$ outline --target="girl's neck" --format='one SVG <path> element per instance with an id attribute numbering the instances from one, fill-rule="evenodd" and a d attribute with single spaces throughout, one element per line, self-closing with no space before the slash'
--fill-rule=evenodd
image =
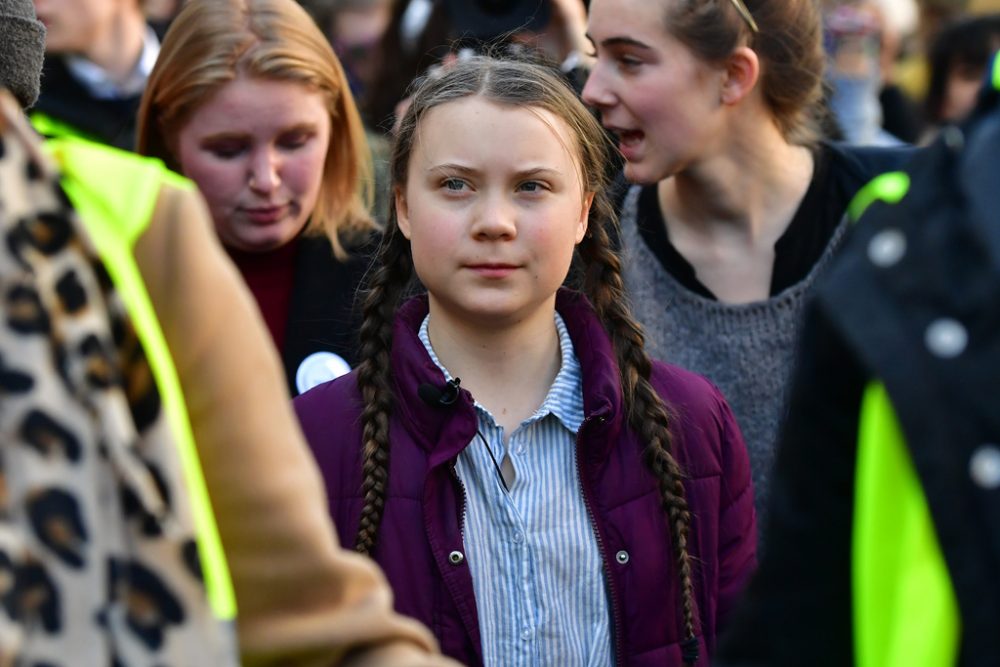
<path id="1" fill-rule="evenodd" d="M 534 413 L 544 400 L 561 366 L 560 344 L 554 321 L 554 296 L 552 308 L 540 308 L 527 319 L 511 324 L 474 324 L 454 317 L 431 298 L 428 331 L 434 351 L 442 365 L 454 376 L 461 378 L 463 388 L 469 390 L 473 397 L 491 413 L 507 435 Z"/>
<path id="2" fill-rule="evenodd" d="M 812 180 L 815 159 L 809 149 L 788 143 L 771 124 L 767 129 L 740 133 L 725 151 L 658 184 L 658 198 L 670 239 L 677 250 L 694 268 L 700 280 L 722 301 L 735 303 L 761 300 L 768 297 L 774 261 L 774 247 L 791 222 Z"/>
<path id="3" fill-rule="evenodd" d="M 82 54 L 86 58 L 103 69 L 112 80 L 121 83 L 128 79 L 136 67 L 144 47 L 144 37 L 147 25 L 139 8 L 129 6 L 121 10 L 109 26 L 103 38 L 96 40 L 92 48 Z"/>
<path id="4" fill-rule="evenodd" d="M 669 225 L 679 225 L 702 230 L 706 233 L 741 234 L 749 241 L 779 236 L 790 221 L 812 178 L 813 158 L 810 149 L 788 143 L 772 123 L 762 123 L 763 127 L 738 132 L 723 151 L 657 184 L 661 206 Z"/>

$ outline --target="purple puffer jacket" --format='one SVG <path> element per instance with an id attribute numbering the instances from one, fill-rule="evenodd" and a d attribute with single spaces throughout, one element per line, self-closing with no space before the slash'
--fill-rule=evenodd
<path id="1" fill-rule="evenodd" d="M 464 553 L 461 520 L 465 494 L 453 470 L 456 457 L 475 436 L 476 416 L 471 396 L 464 389 L 453 409 L 432 408 L 417 395 L 422 382 L 444 386 L 444 376 L 431 360 L 416 334 L 428 308 L 425 296 L 404 303 L 395 322 L 392 355 L 396 408 L 390 426 L 390 467 L 384 515 L 374 555 L 394 589 L 397 610 L 430 626 L 446 654 L 470 665 L 482 664 L 479 624 L 471 574 L 463 558 L 448 559 L 452 552 Z M 679 603 L 679 586 L 669 528 L 661 507 L 657 481 L 642 462 L 643 445 L 625 424 L 620 384 L 610 340 L 586 299 L 563 289 L 556 304 L 567 325 L 582 369 L 586 417 L 577 440 L 580 481 L 598 538 L 608 580 L 616 665 L 681 665 L 682 626 Z M 706 665 L 724 620 L 756 566 L 756 530 L 748 457 L 733 415 L 718 390 L 701 377 L 667 364 L 655 363 L 652 384 L 674 410 L 674 453 L 688 477 L 684 483 L 692 516 L 689 538 L 701 649 L 698 665 Z M 326 481 L 331 515 L 344 545 L 354 544 L 362 503 L 360 400 L 354 372 L 297 397 L 294 406 Z"/>

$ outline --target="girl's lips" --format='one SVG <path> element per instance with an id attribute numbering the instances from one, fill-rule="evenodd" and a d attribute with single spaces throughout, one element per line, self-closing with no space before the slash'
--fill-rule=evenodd
<path id="1" fill-rule="evenodd" d="M 466 266 L 468 269 L 480 276 L 485 278 L 494 279 L 504 278 L 514 272 L 517 268 L 516 266 L 504 264 L 479 264 Z"/>
<path id="2" fill-rule="evenodd" d="M 617 132 L 619 149 L 625 159 L 631 161 L 638 157 L 639 151 L 645 135 L 642 131 L 636 130 L 629 130 L 627 131 L 621 131 Z"/>
<path id="3" fill-rule="evenodd" d="M 284 205 L 249 208 L 245 208 L 244 212 L 247 218 L 252 222 L 256 224 L 271 224 L 285 217 L 289 210 L 289 205 Z"/>

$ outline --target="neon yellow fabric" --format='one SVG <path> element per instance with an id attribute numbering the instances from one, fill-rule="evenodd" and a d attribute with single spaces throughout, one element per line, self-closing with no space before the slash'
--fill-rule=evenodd
<path id="1" fill-rule="evenodd" d="M 1000 51 L 994 56 L 992 68 L 992 85 L 995 90 L 1000 91 Z"/>
<path id="2" fill-rule="evenodd" d="M 955 664 L 958 656 L 960 636 L 960 617 L 956 598 L 923 491 L 886 390 L 881 383 L 873 383 L 866 388 L 862 402 L 859 435 L 852 548 L 852 578 L 856 666 L 861 667 L 941 667 Z"/>
<path id="3" fill-rule="evenodd" d="M 909 175 L 904 172 L 887 172 L 874 178 L 857 192 L 848 207 L 847 211 L 852 223 L 858 220 L 872 202 L 879 200 L 892 204 L 898 203 L 905 195 L 909 188 L 910 182 Z"/>
<path id="4" fill-rule="evenodd" d="M 159 162 L 74 138 L 49 140 L 45 145 L 62 171 L 62 185 L 84 223 L 133 320 L 156 379 L 171 428 L 177 437 L 180 458 L 191 499 L 201 563 L 210 604 L 216 616 L 223 620 L 232 620 L 236 614 L 235 596 L 193 436 L 180 383 L 166 341 L 132 252 L 132 247 L 150 222 L 161 185 L 167 183 L 184 188 L 195 187 L 189 181 L 170 172 Z"/>
<path id="5" fill-rule="evenodd" d="M 93 141 L 98 141 L 95 137 L 84 132 L 74 126 L 38 111 L 34 111 L 30 113 L 30 120 L 34 128 L 42 135 L 46 137 L 56 138 L 71 137 Z"/>

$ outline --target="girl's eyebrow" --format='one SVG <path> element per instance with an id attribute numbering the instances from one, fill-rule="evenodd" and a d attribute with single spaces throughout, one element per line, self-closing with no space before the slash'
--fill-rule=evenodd
<path id="1" fill-rule="evenodd" d="M 228 130 L 224 130 L 217 133 L 204 136 L 201 141 L 213 141 L 224 140 L 241 139 L 249 135 L 249 133 Z M 314 132 L 317 128 L 317 124 L 313 122 L 300 122 L 280 129 L 277 134 L 283 134 L 299 132 Z"/>
<path id="2" fill-rule="evenodd" d="M 481 174 L 480 170 L 460 164 L 452 163 L 443 163 L 445 164 L 435 165 L 428 168 L 428 172 L 436 173 L 453 174 L 475 176 Z M 516 171 L 513 175 L 517 178 L 528 178 L 540 176 L 558 176 L 563 173 L 557 169 L 539 166 L 524 169 Z"/>
<path id="3" fill-rule="evenodd" d="M 601 46 L 608 47 L 620 47 L 627 46 L 644 50 L 650 50 L 652 47 L 640 41 L 628 36 L 616 36 L 604 39 L 600 42 Z M 593 38 L 588 34 L 586 34 L 587 39 L 594 43 Z"/>

